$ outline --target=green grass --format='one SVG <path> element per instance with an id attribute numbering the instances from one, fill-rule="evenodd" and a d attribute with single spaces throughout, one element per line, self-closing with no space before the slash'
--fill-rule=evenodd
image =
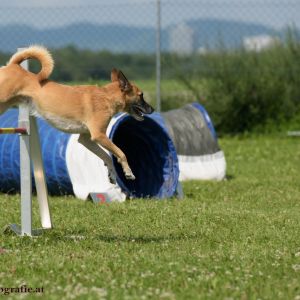
<path id="1" fill-rule="evenodd" d="M 300 298 L 300 140 L 283 137 L 253 137 L 246 139 L 224 138 L 220 141 L 227 158 L 229 180 L 222 182 L 202 182 L 192 181 L 184 184 L 185 197 L 183 201 L 174 200 L 158 201 L 133 200 L 127 203 L 98 206 L 72 198 L 51 198 L 50 202 L 55 228 L 38 238 L 24 238 L 1 234 L 0 248 L 5 248 L 0 253 L 0 287 L 17 287 L 25 283 L 31 287 L 44 287 L 44 299 L 294 299 Z M 0 227 L 12 222 L 19 222 L 19 197 L 2 195 L 0 201 Z M 30 294 L 28 299 L 34 299 L 39 294 Z M 37 222 L 37 207 L 35 202 L 34 209 Z"/>

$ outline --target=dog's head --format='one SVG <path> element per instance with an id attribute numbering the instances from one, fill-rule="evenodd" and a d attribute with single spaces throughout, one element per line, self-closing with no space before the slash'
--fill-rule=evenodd
<path id="1" fill-rule="evenodd" d="M 124 111 L 128 113 L 132 116 L 137 120 L 140 121 L 144 120 L 144 114 L 151 114 L 154 110 L 151 105 L 146 102 L 143 97 L 143 92 L 134 84 L 129 82 L 123 73 L 119 70 L 113 69 L 111 73 L 111 78 L 112 82 L 119 82 L 119 87 L 123 95 L 125 102 L 125 106 Z"/>

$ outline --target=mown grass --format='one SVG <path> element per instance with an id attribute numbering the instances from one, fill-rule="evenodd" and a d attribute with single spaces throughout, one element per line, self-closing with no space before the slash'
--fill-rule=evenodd
<path id="1" fill-rule="evenodd" d="M 300 139 L 281 137 L 224 138 L 220 141 L 227 158 L 229 180 L 221 182 L 204 182 L 192 181 L 184 184 L 185 200 L 148 201 L 136 199 L 126 203 L 99 206 L 71 198 L 51 198 L 50 202 L 55 229 L 49 231 L 37 238 L 22 238 L 11 235 L 0 234 L 0 287 L 17 287 L 23 284 L 32 287 L 44 287 L 43 298 L 48 299 L 295 299 L 300 299 Z M 2 195 L 0 201 L 1 218 L 0 226 L 19 221 L 19 197 Z M 42 294 L 30 294 L 27 299 L 35 299 Z M 35 218 L 37 223 L 37 207 L 35 202 Z M 18 298 L 17 293 L 9 296 Z"/>

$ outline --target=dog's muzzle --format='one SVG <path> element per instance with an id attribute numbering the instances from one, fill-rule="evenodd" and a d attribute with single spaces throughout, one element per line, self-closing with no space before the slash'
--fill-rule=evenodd
<path id="1" fill-rule="evenodd" d="M 144 119 L 144 115 L 146 114 L 150 114 L 154 112 L 154 110 L 152 106 L 145 102 L 141 104 L 133 104 L 131 108 L 131 114 L 135 119 L 139 121 L 143 121 Z"/>

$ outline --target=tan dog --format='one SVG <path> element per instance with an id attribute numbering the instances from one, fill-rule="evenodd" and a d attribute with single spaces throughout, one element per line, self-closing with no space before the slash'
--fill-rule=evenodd
<path id="1" fill-rule="evenodd" d="M 51 73 L 54 65 L 53 60 L 49 52 L 44 48 L 40 46 L 33 46 L 13 55 L 6 66 L 0 68 L 0 114 L 12 106 L 21 102 L 27 101 L 31 109 L 31 114 L 36 115 L 40 115 L 56 128 L 65 132 L 72 133 L 79 133 L 80 136 L 78 141 L 103 160 L 108 167 L 111 181 L 114 181 L 114 171 L 111 158 L 99 145 L 111 152 L 122 166 L 126 178 L 134 181 L 135 177 L 129 166 L 125 155 L 106 135 L 106 130 L 111 119 L 117 112 L 127 112 L 139 121 L 143 121 L 143 114 L 151 114 L 154 110 L 143 98 L 143 93 L 137 86 L 129 82 L 122 72 L 115 69 L 111 71 L 111 80 L 112 82 L 102 87 L 80 85 L 82 86 L 69 86 L 56 83 L 47 79 Z M 41 62 L 41 71 L 37 74 L 30 73 L 20 66 L 20 62 L 33 57 Z"/>

